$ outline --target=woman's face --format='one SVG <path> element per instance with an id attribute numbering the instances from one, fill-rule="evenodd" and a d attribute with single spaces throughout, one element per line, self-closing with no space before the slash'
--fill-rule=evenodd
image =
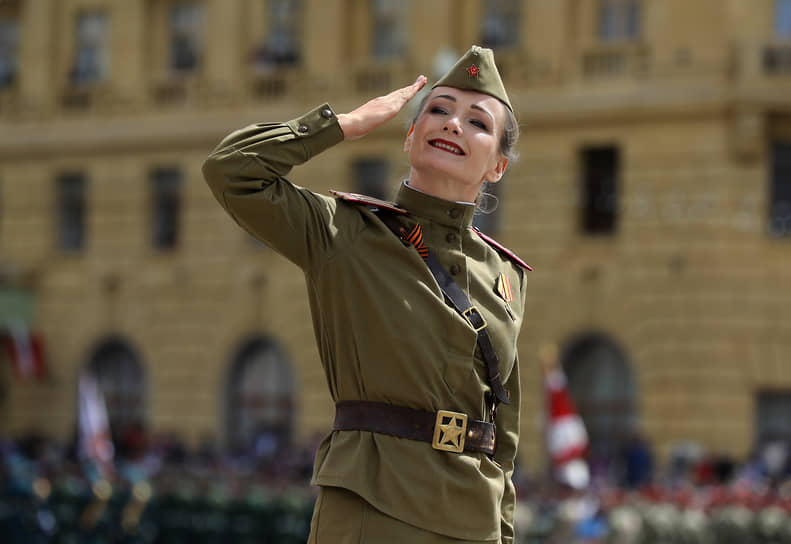
<path id="1" fill-rule="evenodd" d="M 412 169 L 410 184 L 431 194 L 445 198 L 452 196 L 458 200 L 474 201 L 483 181 L 497 182 L 502 176 L 509 161 L 498 152 L 506 114 L 503 104 L 497 99 L 486 94 L 441 86 L 432 90 L 424 109 L 417 118 L 405 141 L 405 147 Z M 456 196 L 447 194 L 453 187 L 460 192 Z"/>

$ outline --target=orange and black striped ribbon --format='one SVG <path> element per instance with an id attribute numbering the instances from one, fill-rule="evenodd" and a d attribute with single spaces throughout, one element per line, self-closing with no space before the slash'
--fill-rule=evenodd
<path id="1" fill-rule="evenodd" d="M 402 239 L 415 247 L 421 257 L 425 260 L 428 256 L 428 248 L 423 243 L 423 235 L 421 226 L 418 222 L 409 233 L 410 234 L 402 235 Z"/>

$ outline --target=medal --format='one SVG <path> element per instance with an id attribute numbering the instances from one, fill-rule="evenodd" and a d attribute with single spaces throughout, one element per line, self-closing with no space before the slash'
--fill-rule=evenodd
<path id="1" fill-rule="evenodd" d="M 505 307 L 507 312 L 511 319 L 515 321 L 516 317 L 510 305 L 510 303 L 514 298 L 510 280 L 504 273 L 500 273 L 496 281 L 495 288 L 497 293 L 505 302 Z"/>

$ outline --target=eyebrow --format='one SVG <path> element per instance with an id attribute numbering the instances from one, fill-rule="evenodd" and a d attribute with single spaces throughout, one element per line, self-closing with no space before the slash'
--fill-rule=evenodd
<path id="1" fill-rule="evenodd" d="M 489 111 L 482 107 L 476 104 L 471 104 L 470 108 L 476 109 L 484 113 L 490 117 L 494 122 L 494 117 Z M 454 96 L 445 94 L 440 94 L 442 95 L 437 95 L 433 98 L 442 98 L 447 99 L 454 102 L 457 102 L 457 100 Z"/>

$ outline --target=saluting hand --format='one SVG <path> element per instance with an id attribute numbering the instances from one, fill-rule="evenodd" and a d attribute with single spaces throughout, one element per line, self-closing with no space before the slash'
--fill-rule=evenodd
<path id="1" fill-rule="evenodd" d="M 343 132 L 345 140 L 354 140 L 364 136 L 395 117 L 399 112 L 425 85 L 427 81 L 426 76 L 420 75 L 413 84 L 396 90 L 386 95 L 375 98 L 371 100 L 347 114 L 337 114 L 338 122 Z"/>

